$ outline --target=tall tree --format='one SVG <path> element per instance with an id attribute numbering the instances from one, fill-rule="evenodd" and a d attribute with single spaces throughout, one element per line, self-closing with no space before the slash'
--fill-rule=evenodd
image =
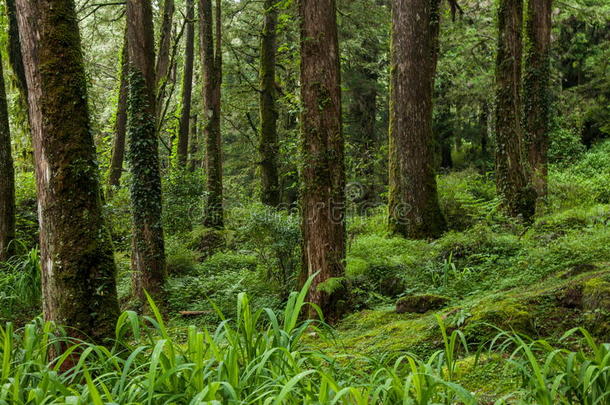
<path id="1" fill-rule="evenodd" d="M 186 43 L 184 69 L 182 89 L 182 110 L 180 119 L 177 154 L 178 154 L 178 161 L 181 167 L 186 167 L 189 141 L 189 128 L 191 117 L 192 91 L 194 56 L 194 0 L 187 0 L 186 7 L 187 7 L 186 16 L 187 21 L 186 30 Z"/>
<path id="2" fill-rule="evenodd" d="M 26 103 L 27 103 L 27 86 L 25 74 L 25 69 L 23 63 L 23 59 L 19 35 L 19 29 L 17 20 L 15 0 L 6 0 L 7 12 L 9 27 L 8 35 L 9 39 L 8 48 L 9 62 L 17 80 L 17 85 Z"/>
<path id="3" fill-rule="evenodd" d="M 127 104 L 129 93 L 128 71 L 129 69 L 128 50 L 127 35 L 127 28 L 126 26 L 124 37 L 120 59 L 120 67 L 119 92 L 115 118 L 115 131 L 112 148 L 112 152 L 108 184 L 112 187 L 118 187 L 120 184 L 120 178 L 122 174 L 126 140 L 127 116 Z"/>
<path id="4" fill-rule="evenodd" d="M 15 235 L 15 184 L 13 160 L 12 156 L 10 130 L 7 101 L 1 55 L 0 56 L 0 262 L 4 261 L 14 255 L 14 246 L 13 242 Z"/>
<path id="5" fill-rule="evenodd" d="M 39 211 L 44 319 L 72 327 L 71 333 L 80 337 L 84 334 L 98 341 L 113 337 L 115 325 L 119 310 L 115 282 L 115 268 L 111 239 L 103 221 L 99 176 L 87 102 L 86 80 L 81 49 L 79 29 L 73 0 L 49 0 L 38 2 L 27 0 L 17 0 L 17 12 L 29 98 L 29 113 L 35 160 Z"/>
<path id="6" fill-rule="evenodd" d="M 341 314 L 342 289 L 333 288 L 332 283 L 325 288 L 318 288 L 320 284 L 344 276 L 345 242 L 345 194 L 344 141 L 342 136 L 341 107 L 340 64 L 337 32 L 335 0 L 300 0 L 299 7 L 301 38 L 301 70 L 300 74 L 302 111 L 301 121 L 302 155 L 303 162 L 301 199 L 303 239 L 301 283 L 318 271 L 308 294 L 308 300 L 320 306 L 326 316 L 332 320 Z"/>
<path id="7" fill-rule="evenodd" d="M 264 0 L 264 18 L 261 38 L 259 75 L 260 83 L 260 96 L 259 100 L 260 120 L 260 135 L 259 144 L 261 179 L 261 200 L 264 204 L 274 207 L 278 206 L 280 202 L 280 194 L 277 159 L 279 151 L 277 125 L 278 114 L 276 103 L 276 60 L 278 12 L 276 6 L 277 0 Z"/>
<path id="8" fill-rule="evenodd" d="M 132 252 L 133 289 L 137 298 L 144 299 L 144 289 L 154 296 L 159 296 L 165 279 L 165 262 L 163 230 L 161 217 L 162 213 L 161 182 L 159 168 L 158 141 L 155 125 L 155 62 L 153 21 L 151 4 L 149 0 L 127 0 L 129 75 L 128 131 L 129 141 L 128 157 L 132 174 L 131 189 L 133 227 Z"/>
<path id="9" fill-rule="evenodd" d="M 522 35 L 523 0 L 500 0 L 498 12 L 498 46 L 496 63 L 496 183 L 498 192 L 502 197 L 506 211 L 510 214 L 528 219 L 533 215 L 535 207 L 535 195 L 528 183 L 521 115 L 522 108 L 521 91 Z"/>
<path id="10" fill-rule="evenodd" d="M 539 198 L 544 198 L 547 193 L 547 156 L 551 98 L 550 91 L 550 53 L 551 31 L 551 12 L 552 0 L 528 0 L 526 23 L 526 48 L 524 86 L 524 119 L 527 150 L 532 179 L 532 184 Z"/>
<path id="11" fill-rule="evenodd" d="M 201 58 L 204 78 L 203 89 L 204 132 L 206 149 L 205 158 L 205 167 L 207 178 L 207 197 L 203 223 L 206 227 L 222 228 L 224 224 L 223 202 L 222 153 L 221 132 L 220 128 L 222 67 L 222 54 L 221 43 L 222 39 L 221 12 L 221 0 L 216 0 L 215 9 L 215 19 L 212 8 L 212 0 L 199 0 L 200 22 Z"/>
<path id="12" fill-rule="evenodd" d="M 155 69 L 155 78 L 157 86 L 164 80 L 166 80 L 169 73 L 170 65 L 170 53 L 172 34 L 172 29 L 173 17 L 175 10 L 175 5 L 174 0 L 165 0 L 163 8 L 162 24 L 161 25 L 159 37 L 159 51 Z"/>
<path id="13" fill-rule="evenodd" d="M 392 232 L 411 238 L 421 238 L 438 237 L 446 229 L 446 223 L 439 206 L 435 174 L 432 122 L 432 101 L 434 80 L 438 52 L 439 12 L 440 0 L 392 0 L 392 26 L 390 102 L 389 189 L 389 227 Z"/>

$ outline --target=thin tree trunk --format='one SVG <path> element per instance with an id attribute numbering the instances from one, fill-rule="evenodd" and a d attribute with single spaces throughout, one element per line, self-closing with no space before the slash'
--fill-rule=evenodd
<path id="1" fill-rule="evenodd" d="M 519 216 L 528 219 L 534 214 L 535 204 L 535 194 L 528 183 L 523 135 L 521 124 L 521 92 L 522 28 L 523 6 L 522 0 L 500 0 L 498 15 L 498 50 L 496 64 L 496 138 L 496 182 L 498 193 L 503 199 L 503 203 L 506 210 L 510 215 Z"/>
<path id="2" fill-rule="evenodd" d="M 190 129 L 189 144 L 189 170 L 193 171 L 201 167 L 202 162 L 199 157 L 200 149 L 200 141 L 199 136 L 198 119 L 197 114 L 191 117 Z"/>
<path id="3" fill-rule="evenodd" d="M 393 0 L 392 19 L 392 36 L 389 155 L 389 227 L 392 232 L 411 238 L 427 238 L 440 236 L 447 226 L 439 206 L 434 166 L 435 166 L 432 125 L 432 97 L 438 51 L 439 13 L 439 0 Z"/>
<path id="4" fill-rule="evenodd" d="M 158 58 L 156 62 L 155 75 L 156 85 L 156 89 L 159 89 L 159 85 L 168 78 L 170 66 L 170 53 L 172 34 L 172 29 L 173 17 L 175 9 L 175 5 L 174 0 L 165 0 L 163 10 L 163 16 L 159 39 L 160 37 Z M 158 105 L 162 105 L 161 101 Z"/>
<path id="5" fill-rule="evenodd" d="M 186 39 L 185 60 L 182 91 L 182 110 L 180 120 L 177 152 L 179 165 L 186 168 L 187 161 L 189 137 L 189 128 L 191 117 L 192 91 L 194 56 L 194 0 L 187 0 L 187 8 L 186 17 L 187 21 L 186 32 Z"/>
<path id="6" fill-rule="evenodd" d="M 115 124 L 115 136 L 113 141 L 111 161 L 108 183 L 110 187 L 118 187 L 120 184 L 120 179 L 122 174 L 126 140 L 127 116 L 127 104 L 129 93 L 128 71 L 129 67 L 127 36 L 127 29 L 126 27 L 121 55 L 120 66 L 121 65 L 119 94 L 116 113 Z"/>
<path id="7" fill-rule="evenodd" d="M 25 74 L 25 69 L 23 63 L 23 59 L 19 35 L 19 29 L 17 20 L 15 0 L 6 0 L 8 21 L 9 21 L 9 29 L 8 33 L 9 39 L 8 49 L 9 61 L 16 78 L 18 87 L 26 103 L 28 98 L 27 91 L 27 86 Z"/>
<path id="8" fill-rule="evenodd" d="M 279 152 L 277 125 L 278 114 L 276 104 L 276 84 L 275 80 L 276 64 L 276 52 L 278 11 L 275 7 L 277 0 L 265 0 L 264 5 L 265 12 L 261 38 L 260 65 L 259 73 L 260 83 L 260 96 L 259 100 L 260 118 L 260 134 L 259 145 L 261 176 L 261 201 L 265 204 L 276 208 L 280 202 L 280 195 L 277 160 Z"/>
<path id="9" fill-rule="evenodd" d="M 70 326 L 69 333 L 81 337 L 88 336 L 99 342 L 113 337 L 119 310 L 115 282 L 115 267 L 111 240 L 103 219 L 99 176 L 87 102 L 86 81 L 80 42 L 79 30 L 73 0 L 49 0 L 42 2 L 27 0 L 17 0 L 17 13 L 28 89 L 31 129 L 35 155 L 39 213 L 44 319 Z"/>
<path id="10" fill-rule="evenodd" d="M 15 182 L 13 161 L 11 149 L 11 141 L 9 120 L 4 78 L 1 55 L 0 56 L 0 262 L 4 261 L 13 256 L 15 249 L 14 243 L 15 233 Z"/>
<path id="11" fill-rule="evenodd" d="M 128 126 L 129 142 L 128 157 L 132 174 L 131 190 L 133 225 L 132 253 L 133 289 L 137 299 L 144 300 L 144 289 L 153 296 L 160 296 L 165 278 L 165 262 L 163 230 L 161 217 L 162 213 L 161 182 L 159 168 L 158 140 L 155 128 L 155 78 L 154 63 L 155 59 L 152 12 L 150 0 L 128 0 L 127 7 L 129 62 L 130 75 L 129 80 Z"/>
<path id="12" fill-rule="evenodd" d="M 342 134 L 341 109 L 340 66 L 336 19 L 336 6 L 334 0 L 301 0 L 298 5 L 301 22 L 301 98 L 302 106 L 301 127 L 303 155 L 301 207 L 302 211 L 302 232 L 303 238 L 301 283 L 317 272 L 308 294 L 308 301 L 318 305 L 329 320 L 338 319 L 344 309 L 340 303 L 344 298 L 344 288 L 328 280 L 340 280 L 344 275 L 345 243 L 345 194 L 344 142 Z M 317 288 L 327 281 L 326 288 Z M 310 310 L 309 317 L 315 316 L 315 312 Z"/>
<path id="13" fill-rule="evenodd" d="M 212 9 L 212 0 L 200 0 L 200 22 L 201 56 L 204 79 L 203 88 L 204 133 L 206 146 L 205 167 L 207 178 L 207 197 L 203 223 L 206 227 L 222 228 L 224 223 L 223 201 L 222 164 L 222 151 L 220 123 L 220 113 L 222 69 L 221 30 L 221 15 L 220 0 L 216 0 L 215 13 L 215 24 Z"/>
<path id="14" fill-rule="evenodd" d="M 550 84 L 550 53 L 551 31 L 551 12 L 552 0 L 529 0 L 526 21 L 526 54 L 524 84 L 524 117 L 529 163 L 532 173 L 532 183 L 539 199 L 545 199 L 547 192 L 547 164 L 548 134 L 550 123 L 550 107 L 551 103 Z"/>

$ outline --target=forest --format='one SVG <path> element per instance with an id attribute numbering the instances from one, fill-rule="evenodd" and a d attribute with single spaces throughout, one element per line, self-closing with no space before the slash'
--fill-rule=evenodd
<path id="1" fill-rule="evenodd" d="M 1 0 L 0 13 L 0 405 L 80 404 L 319 404 L 610 405 L 610 0 Z"/>

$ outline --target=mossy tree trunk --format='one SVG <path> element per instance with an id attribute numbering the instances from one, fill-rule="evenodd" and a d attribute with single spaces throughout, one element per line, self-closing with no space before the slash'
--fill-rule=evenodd
<path id="1" fill-rule="evenodd" d="M 144 290 L 156 297 L 160 296 L 165 278 L 165 262 L 162 217 L 161 179 L 159 169 L 158 140 L 155 128 L 155 76 L 154 63 L 155 59 L 152 11 L 150 1 L 146 0 L 129 0 L 127 4 L 129 71 L 128 131 L 129 141 L 128 157 L 132 174 L 131 185 L 132 214 L 133 222 L 132 251 L 133 290 L 136 298 L 144 300 Z"/>
<path id="2" fill-rule="evenodd" d="M 204 78 L 203 85 L 203 109 L 204 133 L 206 149 L 204 165 L 207 177 L 207 196 L 203 221 L 205 226 L 213 228 L 222 228 L 224 224 L 223 201 L 223 174 L 221 133 L 220 124 L 221 104 L 222 60 L 221 37 L 222 30 L 221 23 L 221 9 L 220 0 L 216 0 L 215 9 L 215 18 L 213 13 L 212 0 L 199 0 L 200 22 L 201 58 Z"/>
<path id="3" fill-rule="evenodd" d="M 528 219 L 533 215 L 535 207 L 535 193 L 529 185 L 523 133 L 521 122 L 522 101 L 521 96 L 522 31 L 523 17 L 523 0 L 500 0 L 498 15 L 498 46 L 496 64 L 496 182 L 498 193 L 502 197 L 504 206 L 508 214 Z"/>
<path id="4" fill-rule="evenodd" d="M 15 222 L 15 182 L 11 143 L 10 129 L 8 112 L 7 101 L 1 55 L 0 56 L 0 262 L 5 261 L 14 254 Z"/>
<path id="5" fill-rule="evenodd" d="M 394 0 L 392 4 L 391 91 L 390 97 L 389 194 L 389 231 L 411 238 L 427 238 L 440 236 L 447 226 L 439 206 L 434 166 L 435 166 L 432 124 L 432 97 L 438 50 L 439 17 L 439 0 Z"/>
<path id="6" fill-rule="evenodd" d="M 301 22 L 301 70 L 300 74 L 302 111 L 301 120 L 302 151 L 303 155 L 301 202 L 302 216 L 302 232 L 303 238 L 301 283 L 318 271 L 306 299 L 320 306 L 326 317 L 332 320 L 338 318 L 342 311 L 340 301 L 344 299 L 344 289 L 331 281 L 339 281 L 344 275 L 345 243 L 345 195 L 344 141 L 342 136 L 341 107 L 340 66 L 336 19 L 336 5 L 334 0 L 300 0 L 299 5 L 299 14 Z M 318 288 L 324 282 L 327 288 Z M 315 316 L 315 312 L 310 311 L 310 316 Z"/>
<path id="7" fill-rule="evenodd" d="M 538 198 L 543 199 L 547 193 L 547 164 L 548 134 L 550 122 L 550 107 L 551 103 L 550 84 L 550 53 L 551 31 L 551 14 L 552 0 L 528 0 L 526 23 L 526 48 L 524 86 L 524 117 L 526 141 L 526 146 L 532 179 L 532 184 L 537 194 Z"/>
<path id="8" fill-rule="evenodd" d="M 115 130 L 113 142 L 110 169 L 108 180 L 108 185 L 112 187 L 118 187 L 120 183 L 121 174 L 122 175 L 126 141 L 127 115 L 127 104 L 129 93 L 128 73 L 129 68 L 127 34 L 127 29 L 126 27 L 120 59 L 120 67 L 119 92 L 115 118 Z"/>
<path id="9" fill-rule="evenodd" d="M 187 7 L 186 14 L 187 23 L 186 24 L 186 37 L 184 71 L 182 89 L 182 108 L 179 127 L 178 143 L 177 152 L 179 165 L 184 168 L 187 163 L 189 140 L 189 129 L 191 118 L 192 90 L 194 58 L 194 0 L 187 0 L 186 7 Z"/>
<path id="10" fill-rule="evenodd" d="M 262 203 L 276 208 L 280 202 L 280 194 L 277 159 L 279 152 L 277 125 L 278 114 L 276 103 L 276 53 L 278 12 L 275 6 L 278 0 L 265 0 L 263 7 L 265 11 L 261 38 L 259 75 L 260 83 L 260 97 L 259 101 L 260 117 L 260 134 L 259 145 L 261 180 L 261 199 Z"/>
<path id="11" fill-rule="evenodd" d="M 112 338 L 119 310 L 115 282 L 115 267 L 111 239 L 103 220 L 99 176 L 87 102 L 86 80 L 81 49 L 79 30 L 73 0 L 49 0 L 42 2 L 27 0 L 17 0 L 17 12 L 29 98 L 30 121 L 35 160 L 39 213 L 44 319 L 72 327 L 68 332 L 79 337 L 88 336 L 99 342 Z"/>

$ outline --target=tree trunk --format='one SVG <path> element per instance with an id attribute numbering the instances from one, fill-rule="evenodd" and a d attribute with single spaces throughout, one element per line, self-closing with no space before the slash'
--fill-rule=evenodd
<path id="1" fill-rule="evenodd" d="M 35 157 L 39 212 L 44 319 L 70 326 L 69 333 L 82 338 L 88 336 L 99 342 L 114 337 L 115 323 L 119 312 L 115 281 L 115 267 L 111 240 L 103 219 L 99 175 L 87 104 L 86 80 L 81 51 L 79 30 L 73 0 L 49 0 L 42 2 L 27 0 L 17 0 L 17 11 L 29 98 L 30 121 Z"/>
<path id="2" fill-rule="evenodd" d="M 204 79 L 203 87 L 204 131 L 206 148 L 205 161 L 205 167 L 207 178 L 207 197 L 203 222 L 205 226 L 215 228 L 222 228 L 224 223 L 223 204 L 222 161 L 222 150 L 220 126 L 220 112 L 222 69 L 221 28 L 221 11 L 220 0 L 216 0 L 216 22 L 212 10 L 212 0 L 200 0 L 200 20 L 201 56 Z"/>
<path id="3" fill-rule="evenodd" d="M 344 277 L 345 239 L 345 194 L 344 142 L 342 134 L 341 109 L 340 66 L 336 19 L 336 6 L 334 0 L 301 0 L 298 5 L 301 22 L 301 98 L 302 106 L 301 127 L 303 155 L 301 202 L 302 214 L 302 232 L 303 238 L 301 283 L 318 271 L 309 292 L 307 300 L 320 306 L 326 317 L 331 320 L 337 319 L 343 311 L 341 302 L 344 298 L 344 289 L 332 281 Z M 315 312 L 310 310 L 310 317 L 315 316 Z M 326 288 L 318 288 L 324 282 Z"/>
<path id="4" fill-rule="evenodd" d="M 259 144 L 261 179 L 261 201 L 265 204 L 276 208 L 280 202 L 280 195 L 277 160 L 279 152 L 277 125 L 278 114 L 276 104 L 276 84 L 275 80 L 276 64 L 276 49 L 277 35 L 276 31 L 278 12 L 275 6 L 278 0 L 265 0 L 264 5 L 265 12 L 261 38 L 260 65 L 259 75 L 260 79 L 260 99 L 259 103 L 260 113 L 260 137 Z"/>
<path id="5" fill-rule="evenodd" d="M 161 183 L 159 168 L 158 140 L 155 128 L 155 78 L 154 63 L 155 59 L 152 12 L 150 0 L 128 0 L 127 7 L 129 63 L 130 74 L 129 79 L 128 125 L 129 143 L 128 157 L 132 174 L 131 187 L 133 226 L 132 252 L 133 289 L 137 299 L 144 300 L 144 289 L 153 296 L 159 296 L 165 279 L 165 266 L 164 241 L 161 216 L 162 212 Z"/>
<path id="6" fill-rule="evenodd" d="M 439 14 L 439 0 L 394 0 L 392 14 L 392 45 L 391 68 L 389 170 L 389 231 L 411 238 L 427 238 L 440 236 L 447 226 L 439 206 L 434 166 L 434 160 L 432 122 L 432 97 L 438 50 Z"/>
<path id="7" fill-rule="evenodd" d="M 184 168 L 187 163 L 189 136 L 189 128 L 191 117 L 192 87 L 193 79 L 194 51 L 194 0 L 187 0 L 187 8 L 186 17 L 187 21 L 186 30 L 186 39 L 185 60 L 182 91 L 182 110 L 180 120 L 177 152 L 179 165 Z"/>
<path id="8" fill-rule="evenodd" d="M 199 157 L 200 150 L 200 144 L 198 122 L 198 118 L 195 114 L 191 119 L 190 127 L 189 146 L 189 170 L 194 171 L 198 168 L 200 168 L 202 163 Z"/>
<path id="9" fill-rule="evenodd" d="M 551 30 L 551 12 L 552 0 L 528 0 L 526 32 L 527 37 L 526 46 L 526 54 L 524 84 L 524 118 L 529 165 L 532 171 L 532 183 L 539 199 L 545 199 L 547 192 L 547 156 L 551 98 L 550 89 L 550 52 Z"/>
<path id="10" fill-rule="evenodd" d="M 126 29 L 122 48 L 120 64 L 120 81 L 119 94 L 116 113 L 115 124 L 115 136 L 113 141 L 111 161 L 108 183 L 110 187 L 118 187 L 120 184 L 120 179 L 122 174 L 126 139 L 127 115 L 127 104 L 129 93 L 128 71 L 129 67 L 127 35 L 127 29 Z"/>
<path id="11" fill-rule="evenodd" d="M 1 55 L 0 56 L 0 262 L 4 261 L 13 256 L 15 250 L 13 242 L 15 235 L 15 184 L 13 160 L 11 150 L 11 141 L 9 120 L 4 78 Z"/>
<path id="12" fill-rule="evenodd" d="M 6 0 L 7 12 L 9 27 L 8 35 L 9 37 L 8 52 L 10 64 L 17 80 L 17 84 L 22 96 L 27 104 L 28 97 L 27 92 L 27 86 L 25 74 L 25 69 L 23 63 L 23 59 L 19 35 L 19 29 L 17 20 L 15 0 Z"/>
<path id="13" fill-rule="evenodd" d="M 529 185 L 525 164 L 525 153 L 523 141 L 523 133 L 521 125 L 521 92 L 522 27 L 523 7 L 522 0 L 500 0 L 498 15 L 498 47 L 496 65 L 496 147 L 496 182 L 498 193 L 502 198 L 505 209 L 510 215 L 519 216 L 528 219 L 533 215 L 535 206 L 535 194 Z"/>
<path id="14" fill-rule="evenodd" d="M 160 84 L 168 77 L 170 65 L 170 54 L 173 17 L 175 9 L 175 5 L 174 0 L 165 0 L 163 10 L 163 15 L 159 38 L 159 52 L 155 70 L 156 89 L 158 89 Z"/>

